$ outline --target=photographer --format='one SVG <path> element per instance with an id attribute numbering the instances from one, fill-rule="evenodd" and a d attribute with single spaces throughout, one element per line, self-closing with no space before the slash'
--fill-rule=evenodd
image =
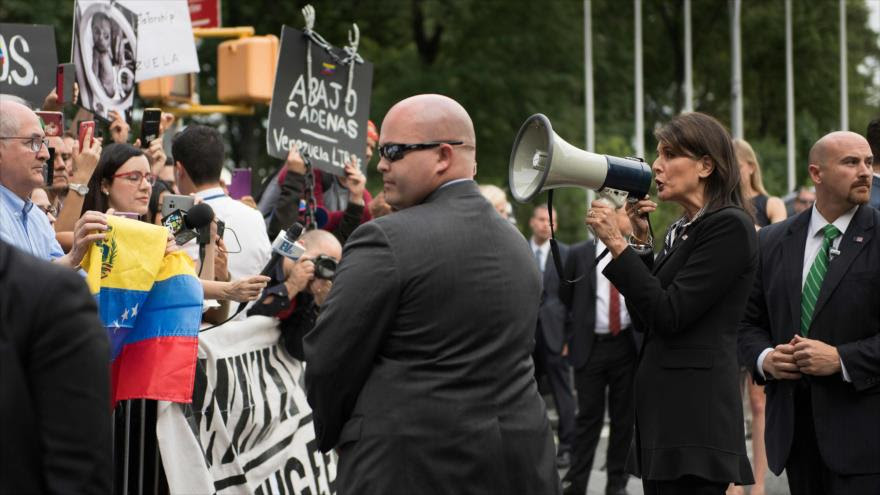
<path id="1" fill-rule="evenodd" d="M 280 326 L 283 342 L 288 352 L 297 359 L 303 360 L 302 337 L 313 328 L 320 308 L 330 291 L 338 262 L 342 255 L 342 248 L 335 236 L 325 230 L 310 230 L 300 240 L 307 249 L 297 261 L 285 259 L 283 269 L 285 280 L 283 284 L 288 296 L 292 302 L 290 308 L 281 314 L 282 320 Z M 290 315 L 283 319 L 285 313 Z"/>

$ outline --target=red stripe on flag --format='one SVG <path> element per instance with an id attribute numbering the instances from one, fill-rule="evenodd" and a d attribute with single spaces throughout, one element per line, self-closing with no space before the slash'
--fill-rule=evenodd
<path id="1" fill-rule="evenodd" d="M 198 337 L 159 337 L 125 345 L 112 364 L 112 400 L 114 404 L 121 400 L 141 398 L 182 403 L 191 403 L 198 348 Z"/>

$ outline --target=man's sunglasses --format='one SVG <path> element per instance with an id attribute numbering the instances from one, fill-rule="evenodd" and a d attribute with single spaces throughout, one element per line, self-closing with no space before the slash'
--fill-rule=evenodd
<path id="1" fill-rule="evenodd" d="M 437 147 L 443 144 L 456 145 L 462 145 L 464 141 L 434 141 L 425 143 L 407 144 L 387 143 L 378 147 L 379 155 L 390 162 L 397 161 L 401 159 L 408 153 L 413 151 L 429 149 Z"/>

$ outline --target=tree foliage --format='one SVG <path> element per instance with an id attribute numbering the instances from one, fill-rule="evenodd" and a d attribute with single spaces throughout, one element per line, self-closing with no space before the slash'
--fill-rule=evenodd
<path id="1" fill-rule="evenodd" d="M 583 3 L 575 1 L 527 2 L 492 0 L 314 0 L 317 16 L 315 29 L 336 46 L 345 44 L 351 23 L 357 21 L 361 34 L 360 54 L 375 64 L 371 115 L 378 125 L 392 103 L 412 94 L 430 92 L 446 94 L 460 101 L 471 112 L 477 130 L 479 171 L 477 180 L 506 187 L 510 148 L 518 127 L 531 114 L 541 112 L 549 116 L 557 133 L 578 147 L 585 145 Z M 767 188 L 777 196 L 785 193 L 785 127 L 784 2 L 780 0 L 742 0 L 742 52 L 745 134 L 760 156 Z M 837 0 L 793 1 L 793 22 L 798 182 L 806 180 L 806 155 L 811 144 L 824 133 L 839 128 L 839 44 Z M 634 127 L 633 1 L 592 0 L 596 133 L 596 152 L 632 156 Z M 674 0 L 644 0 L 643 9 L 646 146 L 648 163 L 655 157 L 652 130 L 683 109 L 683 2 Z M 729 9 L 725 0 L 692 0 L 695 107 L 729 124 L 731 111 Z M 868 28 L 865 0 L 847 0 L 849 128 L 862 133 L 870 119 L 877 117 L 880 92 L 872 80 L 880 47 L 877 34 Z M 279 34 L 282 23 L 302 29 L 304 1 L 224 0 L 222 5 L 224 25 L 253 25 L 258 34 Z M 69 53 L 73 3 L 68 0 L 4 0 L 0 5 L 0 17 L 7 22 L 53 23 L 60 55 Z M 265 107 L 255 116 L 220 119 L 229 134 L 231 160 L 263 171 L 278 165 L 265 156 Z M 561 239 L 571 241 L 583 238 L 584 192 L 564 189 L 557 196 Z M 202 101 L 213 100 L 216 42 L 206 40 L 200 47 Z M 665 205 L 655 222 L 658 237 L 678 209 Z M 520 225 L 524 226 L 532 207 L 516 205 Z M 369 179 L 373 191 L 379 186 L 374 172 Z M 864 64 L 868 56 L 875 56 L 875 65 Z"/>

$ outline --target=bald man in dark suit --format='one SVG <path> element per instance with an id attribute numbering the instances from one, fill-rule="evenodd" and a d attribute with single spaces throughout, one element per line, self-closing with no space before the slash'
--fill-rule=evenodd
<path id="1" fill-rule="evenodd" d="M 305 379 L 320 450 L 336 449 L 339 455 L 337 486 L 339 494 L 554 494 L 559 492 L 552 437 L 544 404 L 537 392 L 531 355 L 540 294 L 539 272 L 524 237 L 483 198 L 475 182 L 475 133 L 468 113 L 455 101 L 441 95 L 419 95 L 399 102 L 390 109 L 381 126 L 378 169 L 382 173 L 386 200 L 399 211 L 362 225 L 348 239 L 331 292 L 322 307 L 315 329 L 304 337 Z"/>
<path id="2" fill-rule="evenodd" d="M 765 441 L 770 469 L 778 475 L 785 470 L 792 494 L 880 494 L 880 306 L 880 212 L 868 206 L 873 154 L 865 138 L 850 132 L 834 132 L 823 137 L 810 149 L 809 174 L 816 187 L 816 201 L 813 207 L 787 220 L 759 230 L 759 267 L 739 336 L 739 360 L 749 366 L 757 383 L 766 384 L 767 404 Z"/>

